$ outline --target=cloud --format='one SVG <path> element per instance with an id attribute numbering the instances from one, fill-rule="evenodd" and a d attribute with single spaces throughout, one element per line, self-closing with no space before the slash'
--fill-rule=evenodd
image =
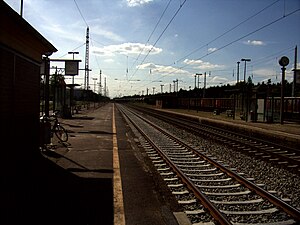
<path id="1" fill-rule="evenodd" d="M 92 51 L 93 53 L 98 54 L 104 56 L 112 56 L 115 54 L 123 54 L 125 55 L 130 54 L 134 54 L 138 55 L 139 54 L 146 55 L 151 49 L 151 51 L 149 54 L 155 55 L 153 54 L 158 54 L 163 51 L 162 50 L 161 48 L 154 47 L 151 45 L 147 45 L 139 43 L 125 43 L 121 44 L 115 45 L 110 45 L 99 48 L 98 47 L 94 47 Z"/>
<path id="2" fill-rule="evenodd" d="M 253 70 L 253 76 L 256 77 L 265 78 L 269 78 L 273 76 L 275 72 L 273 69 L 267 68 L 263 68 L 259 69 Z"/>
<path id="3" fill-rule="evenodd" d="M 191 75 L 191 73 L 185 70 L 184 70 L 174 67 L 171 66 L 157 65 L 153 63 L 144 63 L 146 64 L 142 64 L 136 67 L 139 69 L 149 69 L 150 72 L 151 70 L 151 74 L 169 75 L 180 74 Z"/>
<path id="4" fill-rule="evenodd" d="M 50 33 L 55 34 L 55 37 L 61 39 L 63 39 L 71 41 L 75 41 L 79 43 L 81 43 L 85 41 L 85 39 L 84 35 L 81 36 L 75 35 L 72 28 L 75 27 L 73 24 L 71 25 L 67 28 L 61 26 L 61 25 L 53 23 L 54 24 L 45 24 L 41 25 L 41 28 Z"/>
<path id="5" fill-rule="evenodd" d="M 217 51 L 217 48 L 208 48 L 208 52 L 212 52 Z"/>
<path id="6" fill-rule="evenodd" d="M 98 27 L 100 26 L 94 26 L 96 27 L 92 27 L 91 31 L 93 35 L 98 35 L 110 40 L 112 40 L 118 42 L 123 42 L 124 40 L 124 38 L 120 36 L 119 35 L 112 32 L 113 31 L 106 30 L 103 28 Z"/>
<path id="7" fill-rule="evenodd" d="M 211 78 L 209 78 L 208 76 L 207 81 L 208 86 L 225 85 L 224 84 L 228 83 L 228 79 L 224 77 L 219 76 L 215 76 Z"/>
<path id="8" fill-rule="evenodd" d="M 140 6 L 148 3 L 154 1 L 152 0 L 126 0 L 128 6 L 131 7 Z"/>
<path id="9" fill-rule="evenodd" d="M 188 65 L 193 65 L 194 67 L 194 68 L 206 70 L 204 69 L 211 69 L 220 68 L 224 66 L 222 65 L 212 64 L 209 62 L 205 62 L 201 60 L 195 60 L 185 59 L 183 62 Z"/>
<path id="10" fill-rule="evenodd" d="M 114 62 L 114 59 L 109 58 L 109 59 L 102 60 L 105 62 L 111 63 Z"/>
<path id="11" fill-rule="evenodd" d="M 266 45 L 266 43 L 262 41 L 258 40 L 248 40 L 244 42 L 244 44 L 256 46 L 261 46 Z"/>

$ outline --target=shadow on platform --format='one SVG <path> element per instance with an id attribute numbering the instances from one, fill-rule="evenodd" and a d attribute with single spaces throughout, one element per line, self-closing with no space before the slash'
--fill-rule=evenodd
<path id="1" fill-rule="evenodd" d="M 20 166 L 18 171 L 14 170 L 9 173 L 4 180 L 1 199 L 1 213 L 0 224 L 31 224 L 56 225 L 60 224 L 67 225 L 71 224 L 74 225 L 88 225 L 100 224 L 113 225 L 113 206 L 112 179 L 108 178 L 81 178 L 62 168 L 44 157 L 40 157 L 37 163 L 29 168 L 28 164 L 24 165 L 24 170 Z"/>

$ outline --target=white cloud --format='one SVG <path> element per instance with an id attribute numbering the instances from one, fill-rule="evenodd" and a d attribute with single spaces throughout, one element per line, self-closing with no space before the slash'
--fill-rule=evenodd
<path id="1" fill-rule="evenodd" d="M 208 77 L 207 82 L 209 87 L 210 86 L 223 85 L 227 83 L 228 83 L 228 79 L 224 77 L 219 76 L 215 76 L 211 78 Z"/>
<path id="2" fill-rule="evenodd" d="M 109 59 L 102 60 L 105 62 L 111 63 L 114 62 L 114 59 L 109 58 Z"/>
<path id="3" fill-rule="evenodd" d="M 143 5 L 153 1 L 154 0 L 126 0 L 127 4 L 129 7 L 133 7 Z"/>
<path id="4" fill-rule="evenodd" d="M 93 53 L 98 54 L 104 56 L 112 56 L 115 54 L 126 54 L 124 55 L 131 54 L 135 54 L 137 55 L 141 53 L 142 55 L 146 55 L 151 49 L 151 51 L 149 54 L 155 55 L 153 54 L 158 54 L 163 50 L 160 48 L 154 47 L 151 45 L 147 45 L 139 43 L 122 43 L 124 44 L 114 45 L 110 45 L 99 48 L 98 47 L 94 47 L 92 51 Z"/>
<path id="5" fill-rule="evenodd" d="M 92 27 L 90 30 L 93 35 L 98 35 L 103 37 L 107 39 L 119 42 L 123 42 L 125 40 L 122 37 L 117 34 L 116 34 L 111 31 L 103 29 L 105 28 L 101 28 L 98 26 L 94 26 L 96 27 Z"/>
<path id="6" fill-rule="evenodd" d="M 41 29 L 42 28 L 46 31 L 50 33 L 54 33 L 58 38 L 67 40 L 71 41 L 75 41 L 79 43 L 81 43 L 85 41 L 85 37 L 84 35 L 80 36 L 76 35 L 75 34 L 72 29 L 72 27 L 76 27 L 72 25 L 69 26 L 70 29 L 62 27 L 61 25 L 56 24 L 52 23 L 54 24 L 45 24 L 41 25 Z"/>
<path id="7" fill-rule="evenodd" d="M 265 42 L 258 40 L 248 40 L 244 42 L 244 44 L 256 46 L 261 46 L 266 45 Z"/>
<path id="8" fill-rule="evenodd" d="M 201 60 L 195 60 L 185 59 L 183 62 L 188 65 L 193 65 L 194 67 L 194 68 L 206 70 L 204 69 L 211 69 L 220 68 L 224 66 L 222 65 L 212 64 L 209 62 L 205 62 Z"/>
<path id="9" fill-rule="evenodd" d="M 173 67 L 171 66 L 157 65 L 153 63 L 147 63 L 137 66 L 138 69 L 147 69 L 152 72 L 150 73 L 152 74 L 169 75 L 180 74 L 191 75 L 191 73 L 185 70 L 183 70 L 179 68 Z"/>
<path id="10" fill-rule="evenodd" d="M 208 48 L 208 52 L 213 52 L 217 50 L 217 48 Z"/>

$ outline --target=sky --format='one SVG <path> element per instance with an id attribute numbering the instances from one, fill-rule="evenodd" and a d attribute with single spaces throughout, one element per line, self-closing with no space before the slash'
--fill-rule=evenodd
<path id="1" fill-rule="evenodd" d="M 195 88 L 195 74 L 199 74 L 199 88 L 204 87 L 204 74 L 206 74 L 206 87 L 219 85 L 235 84 L 237 81 L 238 63 L 242 58 L 252 60 L 246 63 L 246 80 L 250 76 L 255 84 L 269 79 L 275 83 L 281 82 L 281 68 L 277 61 L 283 56 L 287 56 L 290 60 L 286 73 L 286 79 L 291 83 L 295 58 L 295 47 L 300 48 L 300 0 L 149 0 L 23 0 L 23 18 L 57 48 L 57 52 L 50 56 L 51 59 L 72 59 L 73 55 L 67 52 L 76 51 L 80 53 L 73 58 L 81 60 L 79 66 L 81 70 L 85 68 L 86 46 L 86 31 L 89 26 L 89 85 L 91 90 L 102 94 L 106 93 L 110 98 L 137 95 L 174 91 L 174 81 L 178 80 L 179 89 L 189 90 Z M 3 0 L 20 14 L 21 0 Z M 85 71 L 80 70 L 79 75 L 75 76 L 75 82 L 83 88 Z M 239 62 L 239 80 L 243 80 L 245 62 Z M 51 66 L 64 67 L 63 63 L 51 62 Z M 66 83 L 72 83 L 72 79 L 66 75 Z M 102 79 L 100 89 L 100 70 Z M 106 80 L 106 92 L 103 90 Z"/>

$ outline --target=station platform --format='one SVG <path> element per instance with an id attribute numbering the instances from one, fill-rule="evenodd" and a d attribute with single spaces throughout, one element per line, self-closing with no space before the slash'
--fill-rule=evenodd
<path id="1" fill-rule="evenodd" d="M 300 144 L 300 124 L 295 122 L 289 122 L 285 121 L 283 124 L 277 123 L 257 122 L 245 121 L 241 119 L 236 115 L 234 120 L 233 117 L 228 117 L 226 112 L 222 113 L 218 115 L 214 115 L 213 112 L 206 112 L 193 110 L 181 109 L 158 109 L 154 107 L 153 108 L 159 111 L 163 111 L 193 118 L 196 119 L 202 123 L 216 125 L 220 127 L 227 128 L 234 128 L 239 131 L 246 135 L 267 136 L 277 142 L 277 144 L 279 140 L 281 143 L 288 142 L 295 148 L 299 148 Z"/>
<path id="2" fill-rule="evenodd" d="M 158 180 L 144 154 L 139 148 L 138 142 L 131 134 L 130 128 L 126 126 L 122 117 L 112 102 L 98 108 L 91 106 L 89 110 L 83 109 L 69 119 L 59 119 L 61 123 L 69 132 L 69 139 L 66 145 L 53 142 L 53 148 L 42 153 L 44 160 L 49 166 L 42 183 L 46 188 L 44 193 L 46 197 L 43 202 L 43 210 L 38 210 L 40 215 L 46 220 L 41 224 L 82 224 L 97 225 L 101 224 L 130 225 L 139 224 L 148 225 L 179 225 L 178 221 L 185 221 L 178 212 L 177 203 L 163 186 L 162 181 Z"/>
<path id="3" fill-rule="evenodd" d="M 22 193 L 25 199 L 18 201 L 20 203 L 18 207 L 7 205 L 7 211 L 16 210 L 1 218 L 0 223 L 5 217 L 5 224 L 39 224 L 50 225 L 65 224 L 80 225 L 85 224 L 94 225 L 98 224 L 113 225 L 134 225 L 138 224 L 149 225 L 190 225 L 177 203 L 159 176 L 143 150 L 113 103 L 108 103 L 100 107 L 92 106 L 88 109 L 83 109 L 69 119 L 59 119 L 61 123 L 69 132 L 69 141 L 63 145 L 53 141 L 53 147 L 46 151 L 42 151 L 39 163 L 34 165 L 35 174 L 21 180 L 27 183 Z M 289 140 L 300 140 L 300 124 L 268 124 L 247 122 L 237 119 L 233 120 L 221 115 L 215 116 L 211 113 L 174 110 L 167 110 L 180 114 L 197 117 L 197 119 L 243 127 L 247 129 L 266 133 L 269 132 L 277 137 L 283 137 Z M 24 176 L 25 172 L 20 171 L 20 178 Z"/>

